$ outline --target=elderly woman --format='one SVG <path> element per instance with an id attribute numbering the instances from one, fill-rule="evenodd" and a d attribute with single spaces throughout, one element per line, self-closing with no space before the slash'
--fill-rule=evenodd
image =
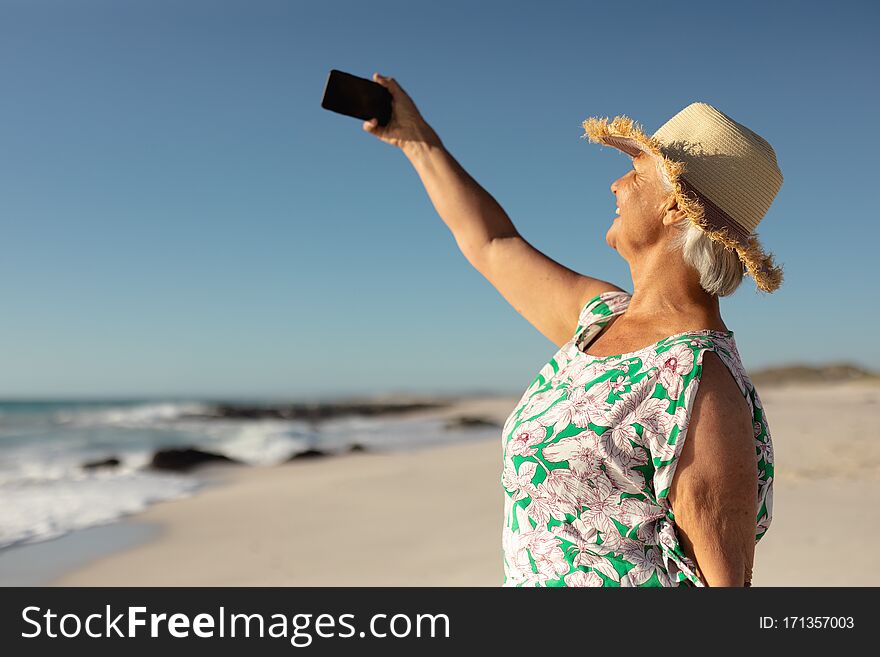
<path id="1" fill-rule="evenodd" d="M 603 280 L 579 274 L 548 258 L 523 239 L 498 203 L 461 168 L 394 78 L 373 75 L 392 95 L 393 119 L 381 128 L 373 118 L 363 129 L 403 151 L 416 169 L 433 203 L 467 259 L 524 317 L 560 348 L 532 382 L 504 425 L 502 485 L 505 491 L 505 523 L 503 529 L 504 586 L 750 586 L 756 546 L 772 519 L 773 450 L 767 422 L 758 394 L 745 372 L 734 339 L 719 312 L 719 297 L 733 294 L 747 272 L 762 291 L 773 292 L 783 277 L 753 233 L 783 183 L 773 150 L 765 140 L 707 103 L 695 103 L 680 111 L 650 138 L 627 116 L 584 121 L 585 137 L 614 147 L 632 157 L 632 168 L 610 185 L 618 208 L 605 240 L 630 264 L 633 294 Z"/>

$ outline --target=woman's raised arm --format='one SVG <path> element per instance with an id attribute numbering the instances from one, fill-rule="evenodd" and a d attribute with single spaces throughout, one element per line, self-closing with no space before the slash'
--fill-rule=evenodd
<path id="1" fill-rule="evenodd" d="M 419 175 L 435 209 L 451 231 L 463 255 L 502 295 L 516 310 L 558 347 L 569 341 L 576 327 L 580 310 L 585 302 L 601 292 L 622 289 L 605 281 L 579 274 L 549 258 L 524 240 L 498 202 L 469 175 L 446 149 L 434 131 L 424 120 L 411 99 L 394 79 L 377 76 L 373 78 L 392 93 L 392 120 L 382 128 L 373 120 L 364 123 L 364 129 L 386 142 L 402 149 Z"/>

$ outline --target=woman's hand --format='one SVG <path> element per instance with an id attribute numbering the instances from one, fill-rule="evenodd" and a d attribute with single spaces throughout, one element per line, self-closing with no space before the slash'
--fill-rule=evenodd
<path id="1" fill-rule="evenodd" d="M 389 123 L 383 127 L 378 125 L 378 121 L 374 118 L 364 122 L 363 129 L 371 133 L 384 142 L 400 148 L 405 151 L 411 148 L 421 146 L 443 146 L 439 137 L 421 115 L 413 101 L 397 82 L 394 78 L 390 78 L 374 73 L 373 79 L 387 89 L 392 97 L 392 114 Z"/>

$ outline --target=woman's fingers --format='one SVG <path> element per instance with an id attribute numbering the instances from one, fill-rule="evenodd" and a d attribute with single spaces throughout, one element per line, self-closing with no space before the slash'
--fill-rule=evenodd
<path id="1" fill-rule="evenodd" d="M 392 95 L 392 99 L 394 96 L 394 92 L 391 87 L 391 79 L 381 75 L 377 72 L 374 72 L 373 79 L 387 89 Z M 377 118 L 374 118 L 364 123 L 364 130 L 376 134 L 379 127 Z"/>
<path id="2" fill-rule="evenodd" d="M 399 94 L 406 96 L 401 87 L 393 77 L 388 77 L 382 76 L 378 73 L 374 73 L 374 80 L 389 90 L 393 97 L 395 97 Z"/>
<path id="3" fill-rule="evenodd" d="M 374 81 L 375 81 L 390 91 L 389 92 L 393 94 L 392 86 L 389 79 L 377 73 L 374 73 Z"/>
<path id="4" fill-rule="evenodd" d="M 401 148 L 408 143 L 432 141 L 432 144 L 440 140 L 422 117 L 415 104 L 394 78 L 383 76 L 375 71 L 372 78 L 379 84 L 388 90 L 392 97 L 392 114 L 388 123 L 384 126 L 379 126 L 376 118 L 364 122 L 363 129 L 385 142 Z"/>

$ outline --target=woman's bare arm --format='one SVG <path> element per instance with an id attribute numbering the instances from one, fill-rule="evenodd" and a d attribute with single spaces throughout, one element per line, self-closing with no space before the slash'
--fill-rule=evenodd
<path id="1" fill-rule="evenodd" d="M 576 328 L 579 313 L 585 301 L 601 292 L 622 289 L 605 281 L 580 274 L 549 258 L 523 239 L 499 203 L 473 179 L 447 150 L 437 134 L 424 119 L 411 99 L 393 78 L 385 78 L 377 74 L 374 78 L 392 94 L 392 121 L 382 128 L 374 121 L 365 122 L 364 129 L 402 150 L 415 168 L 436 210 L 451 232 L 465 258 L 492 284 L 513 307 L 545 336 L 560 347 L 568 341 Z"/>
<path id="2" fill-rule="evenodd" d="M 580 274 L 555 261 L 536 249 L 522 237 L 498 202 L 470 176 L 443 146 L 414 145 L 404 151 L 418 173 L 438 213 L 452 232 L 460 249 L 468 260 L 520 314 L 557 346 L 565 344 L 574 332 L 580 310 L 588 299 L 602 292 L 622 289 L 605 281 Z"/>
<path id="3" fill-rule="evenodd" d="M 697 564 L 701 579 L 710 586 L 740 587 L 750 584 L 754 559 L 758 487 L 753 427 L 747 402 L 724 364 L 714 352 L 705 352 L 703 362 L 703 369 L 682 450 L 669 493 L 669 501 L 674 513 L 683 552 Z"/>

